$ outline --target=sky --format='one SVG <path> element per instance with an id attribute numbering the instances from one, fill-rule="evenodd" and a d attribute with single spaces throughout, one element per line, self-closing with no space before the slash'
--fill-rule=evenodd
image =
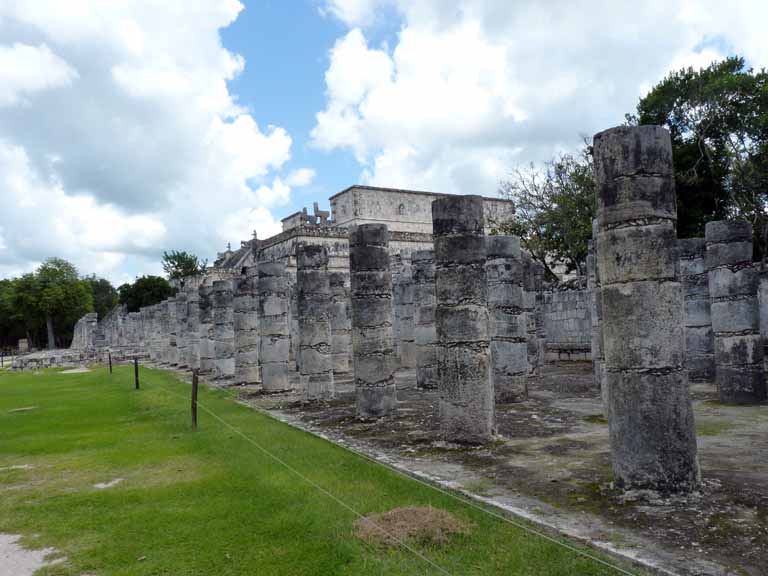
<path id="1" fill-rule="evenodd" d="M 160 274 L 163 250 L 185 250 L 212 261 L 217 253 L 257 234 L 262 239 L 281 231 L 280 219 L 317 201 L 326 208 L 328 197 L 355 183 L 452 193 L 495 194 L 500 180 L 517 166 L 576 150 L 585 137 L 620 123 L 649 89 L 669 72 L 687 66 L 702 67 L 733 54 L 743 55 L 754 68 L 768 67 L 768 3 L 763 1 L 639 0 L 633 2 L 486 0 L 5 0 L 0 0 L 0 279 L 32 271 L 49 256 L 71 260 L 82 274 L 96 274 L 118 285 L 144 274 Z"/>

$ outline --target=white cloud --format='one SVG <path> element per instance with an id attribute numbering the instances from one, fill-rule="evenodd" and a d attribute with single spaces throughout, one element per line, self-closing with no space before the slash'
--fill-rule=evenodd
<path id="1" fill-rule="evenodd" d="M 0 252 L 0 276 L 26 270 L 47 257 L 57 255 L 73 260 L 84 273 L 98 272 L 119 282 L 140 273 L 160 272 L 159 258 L 163 250 L 184 249 L 210 259 L 230 242 L 236 247 L 257 228 L 262 238 L 281 229 L 269 209 L 287 203 L 292 187 L 311 181 L 310 170 L 284 175 L 293 141 L 285 129 L 259 122 L 230 92 L 226 83 L 244 71 L 245 60 L 223 48 L 219 31 L 235 20 L 243 6 L 236 0 L 188 0 L 184 2 L 73 0 L 65 2 L 26 0 L 22 2 L 0 2 L 0 181 L 2 245 Z"/>
<path id="2" fill-rule="evenodd" d="M 0 107 L 25 103 L 24 96 L 48 89 L 69 85 L 78 77 L 78 73 L 64 60 L 52 52 L 47 45 L 43 44 L 36 46 L 16 42 L 11 45 L 0 45 Z"/>
<path id="3" fill-rule="evenodd" d="M 310 168 L 301 168 L 291 172 L 286 179 L 286 185 L 293 187 L 303 187 L 311 184 L 315 176 L 315 171 Z"/>
<path id="4" fill-rule="evenodd" d="M 558 151 L 574 149 L 584 136 L 623 122 L 625 113 L 634 111 L 639 97 L 671 70 L 688 65 L 699 67 L 726 56 L 724 47 L 731 47 L 757 65 L 768 65 L 768 45 L 762 25 L 768 15 L 768 5 L 761 2 L 718 3 L 713 0 L 647 0 L 638 4 L 576 2 L 560 3 L 495 0 L 385 0 L 377 1 L 331 0 L 326 9 L 351 28 L 332 48 L 326 76 L 326 107 L 317 114 L 312 143 L 322 150 L 350 149 L 361 165 L 363 180 L 374 184 L 493 195 L 499 180 L 515 163 L 546 159 Z M 368 45 L 366 26 L 377 23 L 381 14 L 395 9 L 402 22 L 394 47 Z"/>

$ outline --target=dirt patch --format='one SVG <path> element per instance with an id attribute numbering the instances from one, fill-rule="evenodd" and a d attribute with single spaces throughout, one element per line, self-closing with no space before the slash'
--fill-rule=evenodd
<path id="1" fill-rule="evenodd" d="M 74 374 L 91 372 L 90 368 L 84 367 L 78 367 L 80 368 L 75 368 L 62 371 L 61 373 L 64 374 Z"/>
<path id="2" fill-rule="evenodd" d="M 370 544 L 395 547 L 402 543 L 438 546 L 446 545 L 454 535 L 470 533 L 471 526 L 445 510 L 429 507 L 405 507 L 394 509 L 388 512 L 371 514 L 356 521 L 354 529 L 357 537 Z"/>
<path id="3" fill-rule="evenodd" d="M 39 569 L 52 563 L 45 559 L 56 551 L 49 548 L 38 550 L 28 550 L 24 548 L 18 543 L 20 536 L 7 534 L 0 534 L 0 576 L 31 576 Z M 57 562 L 61 562 L 60 558 Z"/>

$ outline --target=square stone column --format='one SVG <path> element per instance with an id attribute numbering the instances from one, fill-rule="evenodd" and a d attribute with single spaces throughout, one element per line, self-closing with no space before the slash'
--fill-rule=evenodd
<path id="1" fill-rule="evenodd" d="M 284 264 L 279 262 L 259 262 L 258 267 L 258 281 L 257 285 L 260 346 L 260 357 L 262 390 L 270 392 L 282 391 L 290 389 L 289 378 L 289 364 L 290 334 L 288 313 L 290 304 L 289 291 Z"/>

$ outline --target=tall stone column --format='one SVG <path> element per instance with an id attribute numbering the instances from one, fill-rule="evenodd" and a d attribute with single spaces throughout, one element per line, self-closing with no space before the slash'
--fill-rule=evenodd
<path id="1" fill-rule="evenodd" d="M 306 245 L 296 247 L 297 269 L 299 341 L 299 365 L 302 393 L 305 399 L 321 399 L 333 397 L 334 391 L 333 366 L 331 348 L 331 329 L 330 325 L 331 305 L 329 275 L 327 270 L 329 259 L 325 245 Z"/>
<path id="2" fill-rule="evenodd" d="M 231 379 L 234 375 L 235 370 L 234 337 L 233 290 L 233 284 L 231 280 L 220 280 L 213 283 L 213 335 L 215 356 L 214 361 L 214 378 L 219 379 Z"/>
<path id="3" fill-rule="evenodd" d="M 235 383 L 240 384 L 256 384 L 260 383 L 259 370 L 259 342 L 258 301 L 256 293 L 256 286 L 258 279 L 258 271 L 257 266 L 246 267 L 244 275 L 239 281 L 234 297 L 234 334 L 235 356 Z"/>
<path id="4" fill-rule="evenodd" d="M 385 224 L 364 224 L 352 229 L 349 236 L 353 343 L 353 356 L 356 393 L 356 410 L 358 418 L 367 419 L 384 417 L 396 408 L 396 389 L 394 377 L 397 365 L 394 349 L 393 329 L 392 284 L 388 251 L 389 233 Z"/>
<path id="5" fill-rule="evenodd" d="M 331 322 L 333 369 L 335 377 L 346 376 L 351 372 L 352 340 L 351 330 L 350 299 L 347 281 L 349 275 L 344 272 L 333 272 L 328 274 L 331 294 Z"/>
<path id="6" fill-rule="evenodd" d="M 436 199 L 432 204 L 436 272 L 436 324 L 438 341 L 439 408 L 441 431 L 446 440 L 465 443 L 483 443 L 493 439 L 495 430 L 494 394 L 490 371 L 489 323 L 487 305 L 487 279 L 485 269 L 486 254 L 483 199 L 479 196 L 451 196 Z"/>
<path id="7" fill-rule="evenodd" d="M 519 237 L 514 236 L 490 236 L 486 238 L 487 250 L 486 272 L 488 283 L 488 309 L 490 324 L 491 375 L 497 403 L 521 402 L 527 398 L 528 360 L 527 322 L 523 309 L 523 268 Z"/>
<path id="8" fill-rule="evenodd" d="M 539 373 L 539 338 L 536 320 L 536 299 L 537 295 L 536 278 L 534 270 L 534 262 L 530 255 L 526 253 L 522 253 L 523 271 L 523 310 L 526 322 L 527 346 L 528 368 L 530 376 L 537 376 Z"/>
<path id="9" fill-rule="evenodd" d="M 261 377 L 263 390 L 269 392 L 282 391 L 290 389 L 288 372 L 290 343 L 288 310 L 290 305 L 289 292 L 284 264 L 279 262 L 259 262 L 258 267 L 258 307 L 260 342 Z"/>
<path id="10" fill-rule="evenodd" d="M 711 301 L 711 319 L 714 338 L 716 377 L 720 401 L 741 404 L 754 404 L 766 400 L 766 384 L 763 365 L 764 351 L 760 333 L 760 316 L 758 300 L 759 272 L 752 264 L 753 249 L 751 224 L 744 220 L 707 222 L 705 229 L 709 294 Z"/>
<path id="11" fill-rule="evenodd" d="M 214 316 L 213 288 L 209 285 L 202 285 L 198 288 L 199 302 L 199 346 L 200 354 L 199 367 L 200 373 L 208 375 L 214 374 L 216 356 L 213 336 Z"/>
<path id="12" fill-rule="evenodd" d="M 699 475 L 693 413 L 685 367 L 684 314 L 683 290 L 678 278 L 676 241 L 676 205 L 670 136 L 666 130 L 657 126 L 616 127 L 594 136 L 594 151 L 599 227 L 597 251 L 603 301 L 603 324 L 610 446 L 614 480 L 619 488 L 685 492 L 698 485 Z"/>
<path id="13" fill-rule="evenodd" d="M 604 381 L 604 350 L 603 327 L 603 307 L 599 267 L 597 256 L 597 243 L 599 227 L 597 217 L 592 222 L 591 255 L 588 255 L 587 263 L 588 271 L 588 286 L 590 293 L 591 323 L 591 351 L 593 364 L 594 384 L 600 390 L 604 413 L 607 417 L 607 387 Z"/>
<path id="14" fill-rule="evenodd" d="M 535 289 L 534 309 L 536 338 L 536 352 L 538 372 L 539 374 L 545 363 L 546 355 L 546 329 L 544 319 L 545 293 L 545 283 L 546 273 L 544 265 L 537 261 L 533 263 L 533 273 Z"/>
<path id="15" fill-rule="evenodd" d="M 412 280 L 411 262 L 400 253 L 399 257 L 400 263 L 398 267 L 397 274 L 393 274 L 393 296 L 392 301 L 396 335 L 398 340 L 399 362 L 401 368 L 414 368 L 416 364 L 416 348 L 414 332 L 414 288 Z"/>
<path id="16" fill-rule="evenodd" d="M 760 279 L 758 296 L 760 311 L 760 330 L 764 351 L 768 351 L 768 270 L 762 269 L 760 273 Z M 768 370 L 768 354 L 764 354 L 764 365 Z"/>
<path id="17" fill-rule="evenodd" d="M 175 303 L 176 329 L 176 349 L 177 367 L 182 369 L 187 367 L 187 349 L 188 345 L 187 332 L 187 325 L 188 305 L 187 294 L 183 291 L 179 291 L 176 295 Z"/>
<path id="18" fill-rule="evenodd" d="M 174 366 L 178 363 L 177 342 L 177 330 L 178 328 L 176 318 L 176 299 L 173 297 L 164 301 L 165 311 L 165 317 L 166 323 L 165 328 L 167 336 L 167 342 L 164 361 L 166 365 Z M 125 345 L 125 327 L 123 324 L 121 331 L 121 337 L 122 345 Z"/>
<path id="19" fill-rule="evenodd" d="M 187 357 L 186 363 L 190 370 L 200 369 L 200 323 L 199 300 L 199 293 L 197 289 L 191 289 L 187 295 L 187 332 L 188 338 Z"/>
<path id="20" fill-rule="evenodd" d="M 412 253 L 411 264 L 414 292 L 414 335 L 416 347 L 416 377 L 417 387 L 421 389 L 437 389 L 439 381 L 438 376 L 437 336 L 436 332 L 435 319 L 436 296 L 435 291 L 435 262 L 433 250 L 423 250 Z"/>
<path id="21" fill-rule="evenodd" d="M 714 346 L 710 307 L 708 276 L 705 264 L 706 243 L 704 238 L 678 240 L 680 275 L 684 290 L 685 310 L 686 366 L 690 382 L 711 382 L 715 379 Z"/>

